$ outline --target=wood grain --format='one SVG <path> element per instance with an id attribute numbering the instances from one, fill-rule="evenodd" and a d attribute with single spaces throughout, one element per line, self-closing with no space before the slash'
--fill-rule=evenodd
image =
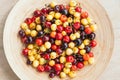
<path id="1" fill-rule="evenodd" d="M 4 47 L 6 56 L 9 63 L 14 72 L 15 72 L 20 79 L 25 80 L 40 80 L 38 79 L 45 80 L 49 80 L 48 75 L 49 74 L 43 73 L 42 74 L 37 72 L 31 67 L 26 65 L 25 62 L 26 61 L 24 57 L 20 54 L 23 47 L 17 35 L 19 28 L 20 24 L 26 17 L 30 16 L 33 11 L 37 8 L 40 8 L 44 6 L 44 4 L 49 3 L 50 3 L 50 0 L 49 1 L 47 0 L 42 1 L 34 0 L 29 0 L 29 2 L 24 0 L 22 0 L 17 3 L 17 4 L 13 9 L 7 19 L 5 27 L 3 41 L 4 39 Z M 81 70 L 77 72 L 77 77 L 71 80 L 95 80 L 96 80 L 104 70 L 108 63 L 110 59 L 112 54 L 113 46 L 110 46 L 114 44 L 114 40 L 111 22 L 110 22 L 108 17 L 105 11 L 96 0 L 93 0 L 92 3 L 88 0 L 77 0 L 81 2 L 83 8 L 89 12 L 91 16 L 96 22 L 98 26 L 98 29 L 96 33 L 97 34 L 97 38 L 96 39 L 98 43 L 98 46 L 94 49 L 95 59 L 95 64 L 90 66 L 88 66 Z M 64 3 L 64 4 L 68 3 L 68 0 L 55 0 L 59 3 Z M 56 76 L 53 80 L 59 80 Z M 66 78 L 66 80 L 70 80 L 69 78 Z M 16 66 L 17 63 L 17 68 Z"/>

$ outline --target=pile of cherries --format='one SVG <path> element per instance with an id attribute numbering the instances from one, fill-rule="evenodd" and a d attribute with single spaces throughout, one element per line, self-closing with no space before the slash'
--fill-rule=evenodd
<path id="1" fill-rule="evenodd" d="M 60 78 L 65 78 L 67 75 L 72 78 L 76 76 L 76 71 L 81 69 L 86 65 L 95 63 L 94 62 L 94 55 L 91 49 L 97 45 L 97 42 L 95 41 L 96 33 L 95 35 L 96 25 L 89 16 L 89 14 L 85 11 L 82 10 L 81 5 L 81 4 L 73 0 L 67 5 L 59 4 L 61 5 L 59 5 L 54 2 L 52 2 L 44 8 L 43 8 L 39 10 L 35 10 L 32 17 L 30 18 L 26 18 L 26 20 L 21 24 L 21 28 L 19 32 L 19 35 L 23 44 L 25 48 L 23 49 L 22 54 L 26 57 L 28 66 L 29 65 L 31 65 L 35 68 L 40 72 L 50 72 L 49 77 L 52 78 L 56 76 L 60 76 Z"/>

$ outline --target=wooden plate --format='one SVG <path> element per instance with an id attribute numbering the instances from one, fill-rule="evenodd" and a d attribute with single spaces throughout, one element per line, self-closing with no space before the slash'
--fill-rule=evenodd
<path id="1" fill-rule="evenodd" d="M 43 7 L 45 4 L 49 4 L 52 0 L 19 0 L 19 1 L 12 10 L 9 15 L 6 22 L 4 32 L 3 38 L 4 46 L 5 53 L 8 61 L 10 65 L 13 70 L 21 80 L 49 80 L 48 75 L 49 74 L 43 73 L 39 73 L 34 69 L 30 66 L 27 66 L 26 63 L 26 59 L 21 55 L 21 51 L 23 47 L 22 42 L 21 44 L 20 40 L 17 35 L 20 28 L 20 25 L 26 17 L 30 17 L 32 12 L 36 9 L 39 8 L 39 9 Z M 89 12 L 91 17 L 94 19 L 98 26 L 98 29 L 96 33 L 97 35 L 96 39 L 98 43 L 98 45 L 97 47 L 93 49 L 95 56 L 95 64 L 88 66 L 81 70 L 77 72 L 77 77 L 71 80 L 95 80 L 96 80 L 104 70 L 107 65 L 108 64 L 112 54 L 114 44 L 114 40 L 112 26 L 107 14 L 106 13 L 103 7 L 95 0 L 77 0 L 81 2 L 83 8 Z M 57 3 L 62 4 L 68 4 L 69 0 L 55 0 Z M 56 77 L 55 78 L 51 80 L 60 80 L 60 78 Z M 70 80 L 69 78 L 64 79 L 66 80 Z"/>

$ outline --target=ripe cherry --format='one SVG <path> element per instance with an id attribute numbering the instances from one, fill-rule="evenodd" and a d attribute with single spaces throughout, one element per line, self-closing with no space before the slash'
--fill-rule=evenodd
<path id="1" fill-rule="evenodd" d="M 44 66 L 40 65 L 37 67 L 37 69 L 39 72 L 43 72 L 45 70 Z"/>
<path id="2" fill-rule="evenodd" d="M 48 72 L 52 69 L 51 66 L 47 65 L 43 66 L 45 67 L 45 71 Z"/>
<path id="3" fill-rule="evenodd" d="M 85 28 L 85 33 L 87 34 L 91 34 L 92 33 L 92 29 L 90 27 L 86 27 L 88 28 Z"/>
<path id="4" fill-rule="evenodd" d="M 61 25 L 57 26 L 57 30 L 58 32 L 62 32 L 63 30 L 63 26 L 59 26 Z"/>
<path id="5" fill-rule="evenodd" d="M 72 65 L 71 69 L 72 71 L 76 71 L 77 70 L 77 66 L 76 65 Z"/>
<path id="6" fill-rule="evenodd" d="M 40 38 L 36 39 L 36 44 L 39 46 L 41 46 L 43 43 L 42 39 L 38 39 Z"/>
<path id="7" fill-rule="evenodd" d="M 66 59 L 67 62 L 72 62 L 70 63 L 74 62 L 74 57 L 72 56 L 67 56 Z"/>
<path id="8" fill-rule="evenodd" d="M 56 39 L 59 40 L 60 40 L 64 37 L 63 36 L 61 33 L 57 33 L 56 35 Z"/>
<path id="9" fill-rule="evenodd" d="M 77 66 L 80 70 L 81 69 L 84 67 L 84 64 L 80 62 L 77 64 Z"/>
<path id="10" fill-rule="evenodd" d="M 77 23 L 73 23 L 75 24 L 73 25 L 76 30 L 77 28 L 77 31 L 80 27 L 80 23 L 79 22 L 75 22 Z"/>
<path id="11" fill-rule="evenodd" d="M 57 45 L 53 44 L 51 47 L 52 50 L 56 50 L 57 49 Z"/>
<path id="12" fill-rule="evenodd" d="M 63 39 L 63 41 L 68 43 L 69 41 L 70 43 L 70 37 L 68 36 L 64 36 Z"/>
<path id="13" fill-rule="evenodd" d="M 75 8 L 76 12 L 80 12 L 81 14 L 82 9 L 83 8 L 77 7 Z"/>
<path id="14" fill-rule="evenodd" d="M 50 55 L 47 53 L 43 55 L 44 59 L 49 60 L 50 59 Z"/>
<path id="15" fill-rule="evenodd" d="M 28 50 L 29 52 L 28 48 L 24 48 L 26 49 L 23 49 L 22 54 L 25 56 L 29 55 L 28 54 Z"/>
<path id="16" fill-rule="evenodd" d="M 88 17 L 88 13 L 86 12 L 82 12 L 81 15 L 82 18 L 87 18 Z"/>
<path id="17" fill-rule="evenodd" d="M 92 47 L 95 47 L 97 44 L 98 43 L 94 40 L 93 39 L 90 43 L 91 48 Z"/>
<path id="18" fill-rule="evenodd" d="M 61 65 L 59 64 L 55 64 L 54 67 L 55 71 L 61 71 L 62 69 Z"/>
<path id="19" fill-rule="evenodd" d="M 72 33 L 72 27 L 68 26 L 65 28 L 65 30 L 68 34 Z"/>

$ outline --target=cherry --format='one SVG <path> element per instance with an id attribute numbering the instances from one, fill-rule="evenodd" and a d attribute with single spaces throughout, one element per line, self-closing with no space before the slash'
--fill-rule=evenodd
<path id="1" fill-rule="evenodd" d="M 60 10 L 60 11 L 66 8 L 65 7 L 62 3 L 60 6 L 59 4 Z"/>
<path id="2" fill-rule="evenodd" d="M 63 52 L 62 51 L 60 48 L 57 48 L 56 51 L 59 55 Z"/>
<path id="3" fill-rule="evenodd" d="M 45 37 L 44 35 L 42 39 L 44 42 L 49 41 L 50 37 L 49 39 L 49 36 L 45 35 Z"/>
<path id="4" fill-rule="evenodd" d="M 43 55 L 44 59 L 49 60 L 50 59 L 50 55 L 47 53 Z"/>
<path id="5" fill-rule="evenodd" d="M 57 49 L 57 45 L 53 44 L 51 47 L 52 50 L 56 50 Z"/>
<path id="6" fill-rule="evenodd" d="M 90 27 L 86 27 L 88 28 L 85 28 L 85 33 L 87 34 L 91 34 L 92 33 L 92 29 Z"/>
<path id="7" fill-rule="evenodd" d="M 59 40 L 60 40 L 64 37 L 63 36 L 61 33 L 57 33 L 56 35 L 56 39 Z"/>
<path id="8" fill-rule="evenodd" d="M 21 37 L 21 41 L 24 43 L 28 42 L 27 41 L 27 37 L 26 36 L 22 38 Z"/>
<path id="9" fill-rule="evenodd" d="M 45 23 L 45 27 L 50 28 L 51 24 L 51 22 L 47 21 Z"/>
<path id="10" fill-rule="evenodd" d="M 39 46 L 41 46 L 43 43 L 42 39 L 38 39 L 40 38 L 36 39 L 36 44 Z"/>
<path id="11" fill-rule="evenodd" d="M 77 70 L 77 66 L 76 65 L 72 65 L 71 69 L 72 71 L 76 71 Z"/>
<path id="12" fill-rule="evenodd" d="M 24 48 L 26 49 L 23 49 L 22 54 L 25 56 L 29 55 L 28 54 L 28 50 L 29 52 L 28 48 Z"/>
<path id="13" fill-rule="evenodd" d="M 73 23 L 75 24 L 73 25 L 76 30 L 77 28 L 77 31 L 80 27 L 80 23 L 79 22 L 75 22 L 77 23 Z"/>
<path id="14" fill-rule="evenodd" d="M 63 15 L 61 15 L 60 20 L 63 22 L 67 21 L 67 16 Z"/>
<path id="15" fill-rule="evenodd" d="M 48 9 L 46 8 L 42 8 L 41 11 L 43 14 L 47 14 L 48 13 Z"/>
<path id="16" fill-rule="evenodd" d="M 51 78 L 55 77 L 55 73 L 53 72 L 52 71 L 49 75 L 50 79 Z"/>
<path id="17" fill-rule="evenodd" d="M 94 57 L 94 56 L 93 52 L 89 52 L 88 54 L 90 57 Z"/>
<path id="18" fill-rule="evenodd" d="M 98 43 L 94 40 L 93 39 L 90 43 L 91 48 L 92 47 L 95 47 L 97 44 Z"/>
<path id="19" fill-rule="evenodd" d="M 24 30 L 20 30 L 19 33 L 20 38 L 21 37 L 25 37 L 25 33 Z"/>
<path id="20" fill-rule="evenodd" d="M 29 24 L 28 25 L 32 23 L 33 22 L 32 18 L 26 18 L 25 23 Z"/>
<path id="21" fill-rule="evenodd" d="M 59 64 L 55 64 L 54 67 L 55 71 L 61 71 L 62 69 L 61 65 Z"/>
<path id="22" fill-rule="evenodd" d="M 65 28 L 65 30 L 68 34 L 72 33 L 72 27 L 68 26 Z"/>
<path id="23" fill-rule="evenodd" d="M 55 74 L 58 75 L 60 74 L 60 71 L 55 71 Z"/>
<path id="24" fill-rule="evenodd" d="M 53 38 L 57 37 L 56 36 L 56 32 L 54 31 L 50 33 L 50 37 Z"/>
<path id="25" fill-rule="evenodd" d="M 57 26 L 57 30 L 58 32 L 62 32 L 63 30 L 63 26 L 59 26 L 61 25 Z"/>
<path id="26" fill-rule="evenodd" d="M 82 12 L 81 15 L 82 18 L 87 18 L 88 17 L 88 13 L 86 12 Z"/>
<path id="27" fill-rule="evenodd" d="M 82 9 L 83 8 L 77 7 L 75 8 L 76 12 L 80 12 L 81 14 Z"/>
<path id="28" fill-rule="evenodd" d="M 41 14 L 40 10 L 35 10 L 34 12 L 34 16 L 37 17 L 39 17 Z"/>
<path id="29" fill-rule="evenodd" d="M 58 12 L 60 11 L 60 6 L 58 5 L 57 4 L 54 8 L 55 11 Z"/>
<path id="30" fill-rule="evenodd" d="M 63 39 L 63 41 L 68 43 L 69 41 L 70 43 L 70 37 L 68 36 L 64 36 Z"/>
<path id="31" fill-rule="evenodd" d="M 74 57 L 72 56 L 67 56 L 66 59 L 67 62 L 72 62 L 70 63 L 74 62 Z"/>
<path id="32" fill-rule="evenodd" d="M 45 67 L 45 71 L 48 72 L 52 69 L 51 66 L 47 65 L 43 66 Z"/>
<path id="33" fill-rule="evenodd" d="M 80 62 L 77 64 L 77 66 L 80 70 L 81 69 L 84 67 L 84 64 Z"/>
<path id="34" fill-rule="evenodd" d="M 66 9 L 62 9 L 61 12 L 62 14 L 67 16 L 68 14 L 68 10 Z"/>
<path id="35" fill-rule="evenodd" d="M 45 70 L 44 66 L 40 65 L 37 67 L 37 69 L 39 72 L 43 72 Z"/>

